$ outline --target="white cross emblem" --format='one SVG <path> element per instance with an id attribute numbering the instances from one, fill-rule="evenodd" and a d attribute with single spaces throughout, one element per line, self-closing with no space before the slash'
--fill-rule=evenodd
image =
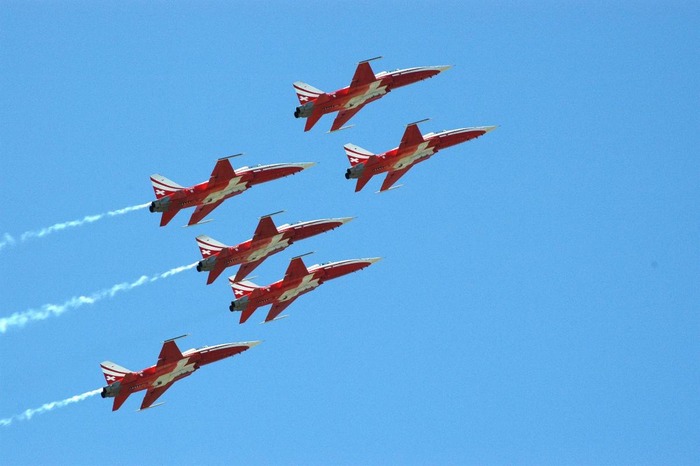
<path id="1" fill-rule="evenodd" d="M 304 102 L 308 101 L 308 97 L 304 96 L 299 96 L 299 98 L 300 102 Z"/>
<path id="2" fill-rule="evenodd" d="M 165 195 L 165 191 L 161 190 L 157 190 L 155 191 L 157 195 Z"/>
<path id="3" fill-rule="evenodd" d="M 350 160 L 351 163 L 357 163 L 360 161 L 357 158 L 351 157 Z"/>
<path id="4" fill-rule="evenodd" d="M 206 249 L 202 249 L 202 254 L 207 256 L 211 254 L 211 251 Z"/>
<path id="5" fill-rule="evenodd" d="M 109 381 L 114 381 L 116 377 L 109 375 L 107 377 L 106 375 L 106 380 Z"/>
<path id="6" fill-rule="evenodd" d="M 239 296 L 243 294 L 243 291 L 241 290 L 234 290 L 234 294 L 237 296 Z"/>

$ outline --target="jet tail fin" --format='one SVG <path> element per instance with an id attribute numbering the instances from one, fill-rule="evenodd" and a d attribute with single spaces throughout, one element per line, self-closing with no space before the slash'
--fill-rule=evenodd
<path id="1" fill-rule="evenodd" d="M 103 361 L 100 365 L 104 376 L 108 385 L 111 385 L 118 381 L 122 380 L 127 374 L 133 372 L 129 370 L 110 361 Z"/>
<path id="2" fill-rule="evenodd" d="M 293 82 L 293 86 L 297 95 L 299 101 L 301 105 L 303 105 L 310 101 L 315 100 L 320 95 L 325 92 L 301 81 Z"/>
<path id="3" fill-rule="evenodd" d="M 213 254 L 217 253 L 227 246 L 223 244 L 206 235 L 200 235 L 196 237 L 196 241 L 202 255 L 203 259 L 205 259 L 209 257 Z"/>
<path id="4" fill-rule="evenodd" d="M 373 153 L 356 145 L 348 143 L 344 147 L 345 152 L 348 159 L 351 165 L 354 166 L 360 163 L 366 162 L 373 155 Z"/>
<path id="5" fill-rule="evenodd" d="M 161 198 L 173 193 L 184 188 L 178 184 L 158 174 L 155 174 L 150 177 L 153 188 L 157 199 L 161 199 Z"/>

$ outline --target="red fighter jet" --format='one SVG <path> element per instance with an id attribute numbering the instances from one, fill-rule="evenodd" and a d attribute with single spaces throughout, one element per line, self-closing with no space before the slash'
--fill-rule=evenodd
<path id="1" fill-rule="evenodd" d="M 378 257 L 372 258 L 346 260 L 313 265 L 307 269 L 300 256 L 292 259 L 283 279 L 265 287 L 258 286 L 249 281 L 236 282 L 231 278 L 229 279 L 236 299 L 230 304 L 230 312 L 238 311 L 242 312 L 240 323 L 244 323 L 258 307 L 273 304 L 264 322 L 269 322 L 286 316 L 278 317 L 293 301 L 301 295 L 311 291 L 326 281 L 363 269 L 380 260 Z"/>
<path id="2" fill-rule="evenodd" d="M 109 361 L 102 362 L 101 367 L 108 385 L 103 388 L 101 394 L 102 398 L 115 398 L 112 411 L 118 410 L 131 394 L 138 391 L 147 390 L 140 409 L 158 406 L 152 404 L 175 382 L 190 375 L 204 365 L 239 354 L 261 343 L 261 341 L 256 341 L 222 344 L 213 346 L 187 350 L 183 354 L 173 340 L 187 335 L 164 341 L 157 364 L 138 372 L 133 372 Z"/>
<path id="3" fill-rule="evenodd" d="M 189 221 L 188 226 L 198 223 L 225 200 L 241 193 L 252 186 L 295 174 L 315 164 L 311 162 L 299 163 L 287 163 L 264 165 L 253 167 L 241 167 L 235 172 L 228 159 L 242 154 L 218 159 L 209 181 L 185 188 L 158 174 L 151 175 L 151 180 L 157 200 L 152 202 L 149 208 L 150 212 L 163 212 L 160 226 L 165 226 L 182 208 L 197 206 Z"/>
<path id="4" fill-rule="evenodd" d="M 349 86 L 331 93 L 326 93 L 303 82 L 296 81 L 293 85 L 301 105 L 295 109 L 294 118 L 307 118 L 304 131 L 309 131 L 324 114 L 335 112 L 339 112 L 334 121 L 330 131 L 338 130 L 362 108 L 367 104 L 380 98 L 394 89 L 430 78 L 450 68 L 452 66 L 427 66 L 396 70 L 391 72 L 384 71 L 375 75 L 369 62 L 382 57 L 376 57 L 359 63 Z"/>
<path id="5" fill-rule="evenodd" d="M 423 136 L 418 128 L 417 124 L 428 120 L 422 120 L 408 125 L 398 147 L 383 153 L 376 155 L 353 144 L 346 144 L 344 148 L 351 165 L 345 173 L 345 179 L 358 179 L 355 192 L 360 191 L 373 176 L 384 172 L 388 172 L 379 192 L 390 189 L 394 183 L 416 164 L 428 159 L 438 151 L 479 137 L 496 128 L 496 126 L 470 127 L 444 131 L 437 133 L 429 133 Z"/>
<path id="6" fill-rule="evenodd" d="M 236 283 L 246 277 L 268 257 L 285 249 L 296 241 L 308 238 L 334 229 L 352 220 L 352 217 L 324 219 L 301 222 L 292 225 L 286 224 L 277 228 L 271 218 L 274 213 L 261 217 L 252 239 L 246 241 L 235 246 L 227 246 L 205 235 L 200 235 L 196 239 L 203 258 L 196 266 L 197 272 L 210 271 L 206 284 L 210 284 L 228 267 L 241 264 L 241 266 L 233 279 Z"/>

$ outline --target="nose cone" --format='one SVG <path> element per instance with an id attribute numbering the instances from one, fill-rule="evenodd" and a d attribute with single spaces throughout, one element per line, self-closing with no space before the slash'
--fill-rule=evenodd
<path id="1" fill-rule="evenodd" d="M 436 66 L 435 68 L 439 70 L 441 72 L 443 72 L 451 68 L 452 68 L 453 65 L 443 65 L 441 66 Z"/>
<path id="2" fill-rule="evenodd" d="M 483 131 L 484 130 L 486 134 L 487 133 L 497 128 L 499 126 L 487 126 L 483 127 Z"/>
<path id="3" fill-rule="evenodd" d="M 373 257 L 375 258 L 370 258 L 364 259 L 371 264 L 373 264 L 383 259 L 380 257 Z"/>
<path id="4" fill-rule="evenodd" d="M 342 222 L 340 223 L 345 224 L 353 220 L 356 217 L 343 217 L 345 218 L 339 218 L 335 220 Z"/>
<path id="5" fill-rule="evenodd" d="M 305 170 L 315 165 L 317 163 L 315 162 L 304 162 L 296 164 L 298 166 Z"/>
<path id="6" fill-rule="evenodd" d="M 249 349 L 254 347 L 262 343 L 262 340 L 257 340 L 259 341 L 254 341 L 244 342 L 240 344 L 243 345 L 248 346 Z"/>

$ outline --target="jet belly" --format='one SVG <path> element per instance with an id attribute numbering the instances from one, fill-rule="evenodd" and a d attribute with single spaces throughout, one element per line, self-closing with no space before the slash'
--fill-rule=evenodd
<path id="1" fill-rule="evenodd" d="M 289 239 L 283 239 L 284 235 L 282 232 L 282 234 L 278 234 L 272 237 L 271 241 L 266 245 L 256 250 L 251 252 L 247 259 L 250 261 L 255 261 L 265 257 L 275 252 L 283 249 L 289 246 Z"/>
<path id="2" fill-rule="evenodd" d="M 291 289 L 287 290 L 280 296 L 279 301 L 282 302 L 295 298 L 301 294 L 311 290 L 319 286 L 320 284 L 319 279 L 315 278 L 313 274 L 309 274 L 303 278 L 301 282 L 295 287 Z"/>
<path id="3" fill-rule="evenodd" d="M 369 88 L 362 94 L 354 97 L 348 100 L 348 101 L 344 106 L 345 109 L 350 109 L 354 108 L 363 104 L 369 100 L 383 95 L 387 93 L 387 86 L 380 86 L 382 82 L 378 80 L 369 85 Z"/>
<path id="4" fill-rule="evenodd" d="M 231 179 L 226 186 L 222 189 L 211 193 L 204 199 L 203 204 L 209 204 L 217 202 L 234 193 L 241 192 L 247 189 L 246 182 L 240 182 L 242 177 L 238 176 Z"/>
<path id="5" fill-rule="evenodd" d="M 165 385 L 172 382 L 177 379 L 188 375 L 196 370 L 195 364 L 193 363 L 189 364 L 189 358 L 185 358 L 178 361 L 175 367 L 169 372 L 158 377 L 153 383 L 153 387 L 159 387 Z"/>
<path id="6" fill-rule="evenodd" d="M 392 169 L 395 170 L 399 170 L 407 167 L 419 160 L 430 156 L 434 154 L 434 148 L 428 147 L 430 143 L 429 140 L 418 145 L 413 153 L 402 156 L 397 162 L 393 164 Z"/>

